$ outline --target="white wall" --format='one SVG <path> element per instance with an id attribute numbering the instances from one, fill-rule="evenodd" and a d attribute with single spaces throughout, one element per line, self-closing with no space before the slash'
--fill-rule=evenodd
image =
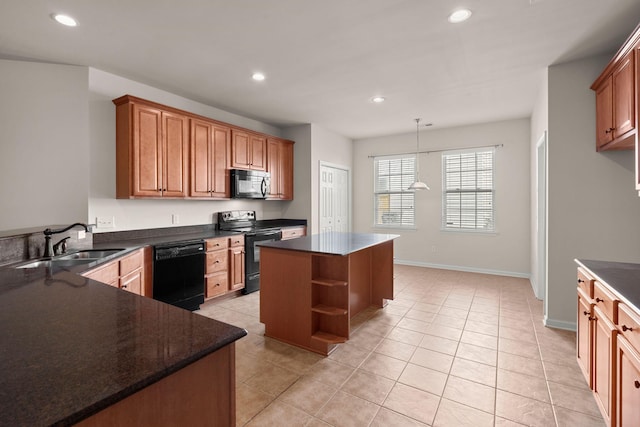
<path id="1" fill-rule="evenodd" d="M 538 285 L 541 279 L 538 275 L 540 262 L 541 264 L 545 260 L 538 260 L 537 212 L 538 207 L 537 192 L 537 144 L 540 139 L 548 129 L 548 70 L 546 69 L 541 73 L 538 96 L 531 117 L 531 129 L 530 168 L 531 172 L 530 189 L 531 219 L 531 282 L 535 292 Z"/>
<path id="2" fill-rule="evenodd" d="M 352 141 L 347 138 L 314 124 L 291 127 L 284 130 L 285 137 L 296 141 L 294 148 L 294 162 L 296 166 L 294 181 L 294 201 L 284 208 L 285 216 L 289 218 L 308 218 L 308 234 L 318 233 L 319 227 L 319 162 L 326 162 L 341 166 L 350 170 L 352 166 Z"/>
<path id="3" fill-rule="evenodd" d="M 276 136 L 282 136 L 281 130 L 263 123 L 230 113 L 121 77 L 91 68 L 89 68 L 91 173 L 88 214 L 90 222 L 95 222 L 97 216 L 115 217 L 116 228 L 112 229 L 97 229 L 96 232 L 172 226 L 172 214 L 178 214 L 180 221 L 179 225 L 205 224 L 214 221 L 214 212 L 237 209 L 255 209 L 258 219 L 280 218 L 288 202 L 272 201 L 225 200 L 221 201 L 187 200 L 133 200 L 115 199 L 115 107 L 112 100 L 125 94 L 131 95 L 157 102 L 217 120 Z M 294 147 L 294 154 L 301 145 L 296 143 Z M 298 168 L 295 163 L 294 171 Z"/>
<path id="4" fill-rule="evenodd" d="M 606 65 L 612 56 L 605 55 L 549 67 L 548 76 L 549 156 L 548 171 L 548 219 L 548 296 L 546 325 L 574 329 L 576 320 L 576 269 L 575 258 L 594 259 L 638 263 L 640 255 L 640 199 L 634 188 L 634 151 L 597 153 L 595 149 L 595 94 L 589 87 Z"/>
<path id="5" fill-rule="evenodd" d="M 88 98 L 88 70 L 82 67 L 4 60 L 0 60 L 0 128 L 3 136 L 0 146 L 0 195 L 2 202 L 0 213 L 0 230 L 10 230 L 56 224 L 68 224 L 78 221 L 87 222 L 88 170 L 89 153 Z"/>
<path id="6" fill-rule="evenodd" d="M 529 171 L 530 159 L 530 122 L 527 118 L 500 122 L 443 129 L 421 130 L 421 150 L 451 149 L 499 144 L 505 146 L 496 150 L 496 224 L 498 232 L 492 235 L 441 231 L 442 186 L 441 167 L 441 153 L 421 154 L 420 159 L 421 178 L 427 182 L 432 190 L 416 193 L 416 214 L 417 228 L 413 230 L 373 228 L 373 159 L 367 156 L 410 152 L 415 151 L 415 132 L 411 133 L 359 140 L 354 142 L 354 232 L 389 232 L 402 235 L 395 242 L 395 252 L 396 262 L 419 265 L 528 277 L 530 273 L 530 175 Z"/>

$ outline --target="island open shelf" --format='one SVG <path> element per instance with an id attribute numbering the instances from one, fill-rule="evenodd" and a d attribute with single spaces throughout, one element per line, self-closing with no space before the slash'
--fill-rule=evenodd
<path id="1" fill-rule="evenodd" d="M 325 233 L 287 241 L 271 242 L 260 246 L 260 321 L 265 324 L 265 335 L 327 356 L 339 344 L 348 341 L 350 332 L 350 319 L 371 305 L 383 307 L 388 299 L 393 299 L 393 239 L 398 236 L 385 234 Z"/>

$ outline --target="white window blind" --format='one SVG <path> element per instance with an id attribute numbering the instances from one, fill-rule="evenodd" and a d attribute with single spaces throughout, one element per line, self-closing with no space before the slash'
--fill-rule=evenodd
<path id="1" fill-rule="evenodd" d="M 374 225 L 378 226 L 399 227 L 413 227 L 415 223 L 415 213 L 414 192 L 407 189 L 415 179 L 416 169 L 416 155 L 404 155 L 402 156 L 386 156 L 374 158 Z"/>
<path id="2" fill-rule="evenodd" d="M 443 229 L 490 232 L 495 232 L 495 202 L 494 169 L 495 148 L 485 149 L 450 152 L 442 153 L 443 177 L 443 201 L 442 224 Z"/>

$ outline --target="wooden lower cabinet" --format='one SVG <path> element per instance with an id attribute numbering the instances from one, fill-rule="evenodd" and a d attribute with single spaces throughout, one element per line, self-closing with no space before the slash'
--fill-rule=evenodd
<path id="1" fill-rule="evenodd" d="M 300 237 L 306 236 L 306 226 L 298 226 L 296 227 L 287 227 L 282 229 L 282 233 L 281 240 L 287 240 Z"/>
<path id="2" fill-rule="evenodd" d="M 82 427 L 107 426 L 200 426 L 226 427 L 235 425 L 235 342 L 228 345 L 116 403 L 77 424 Z"/>
<path id="3" fill-rule="evenodd" d="M 241 246 L 233 246 L 229 248 L 229 289 L 233 291 L 243 289 L 245 286 L 245 255 L 244 244 Z"/>
<path id="4" fill-rule="evenodd" d="M 592 308 L 590 297 L 584 293 L 585 292 L 578 288 L 578 306 L 577 329 L 577 358 L 578 364 L 589 386 L 592 387 L 591 359 L 592 337 Z"/>
<path id="5" fill-rule="evenodd" d="M 640 425 L 640 353 L 623 337 L 619 336 L 617 340 L 617 350 L 616 354 L 617 370 L 617 377 L 619 380 L 616 387 L 617 393 L 617 403 L 616 408 L 617 422 L 615 425 L 620 427 L 635 426 Z"/>
<path id="6" fill-rule="evenodd" d="M 213 238 L 206 240 L 206 260 L 205 275 L 206 289 L 205 298 L 210 299 L 245 288 L 245 264 L 244 235 L 235 235 L 237 236 Z"/>
<path id="7" fill-rule="evenodd" d="M 229 240 L 227 237 L 219 237 L 205 240 L 206 247 L 205 282 L 205 298 L 208 299 L 223 295 L 228 291 L 228 255 L 227 251 Z"/>
<path id="8" fill-rule="evenodd" d="M 119 259 L 114 260 L 81 274 L 85 277 L 144 296 L 151 296 L 147 291 L 147 286 L 145 270 L 145 248 L 141 248 Z"/>
<path id="9" fill-rule="evenodd" d="M 603 416 L 609 425 L 615 425 L 615 392 L 614 381 L 616 361 L 615 357 L 617 330 L 615 326 L 604 314 L 598 307 L 594 307 L 593 326 L 593 368 L 592 383 L 591 387 L 594 393 L 595 399 Z"/>
<path id="10" fill-rule="evenodd" d="M 589 273 L 580 268 L 578 272 L 578 282 L 577 352 L 577 361 L 594 395 L 595 400 L 607 425 L 611 427 L 634 427 L 640 425 L 640 313 L 620 300 L 613 289 L 606 284 L 592 278 Z"/>

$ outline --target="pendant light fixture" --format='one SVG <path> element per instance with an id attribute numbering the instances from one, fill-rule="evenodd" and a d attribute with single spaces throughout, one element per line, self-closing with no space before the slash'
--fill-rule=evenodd
<path id="1" fill-rule="evenodd" d="M 416 181 L 411 184 L 408 189 L 411 190 L 430 190 L 426 183 L 420 181 L 419 168 L 419 124 L 421 120 L 420 118 L 415 118 L 416 126 L 416 130 L 417 134 L 416 141 Z"/>

